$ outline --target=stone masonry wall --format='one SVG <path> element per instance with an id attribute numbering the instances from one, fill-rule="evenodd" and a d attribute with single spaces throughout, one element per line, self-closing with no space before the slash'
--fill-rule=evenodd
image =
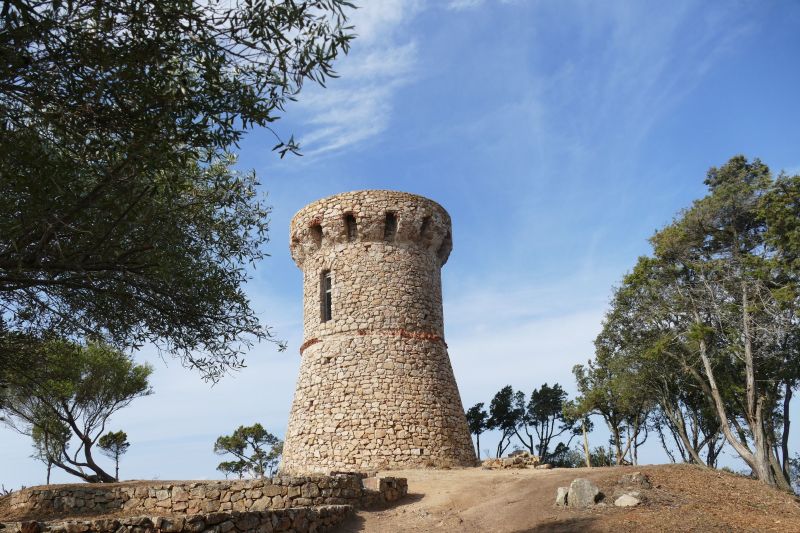
<path id="1" fill-rule="evenodd" d="M 407 492 L 407 480 L 400 478 L 383 478 L 368 482 L 365 488 L 361 475 L 341 474 L 333 476 L 292 477 L 280 476 L 270 479 L 194 482 L 146 482 L 107 484 L 58 485 L 25 489 L 7 496 L 12 516 L 31 517 L 56 514 L 73 516 L 124 512 L 129 515 L 150 514 L 177 514 L 194 515 L 221 512 L 244 512 L 326 505 L 351 505 L 359 508 L 389 503 L 402 498 Z"/>
<path id="2" fill-rule="evenodd" d="M 292 221 L 290 243 L 293 258 L 304 273 L 304 342 L 301 348 L 301 366 L 284 446 L 282 471 L 292 473 L 375 470 L 414 467 L 473 466 L 476 460 L 463 409 L 444 340 L 440 271 L 452 248 L 450 216 L 439 204 L 419 196 L 393 191 L 359 191 L 333 196 L 310 204 L 296 214 Z M 324 322 L 321 282 L 324 272 L 330 272 L 332 283 L 332 319 Z"/>
<path id="3" fill-rule="evenodd" d="M 266 533 L 292 532 L 296 533 L 329 531 L 353 513 L 353 507 L 348 505 L 312 507 L 275 510 L 237 512 L 239 511 L 199 514 L 186 517 L 180 516 L 145 516 L 56 520 L 48 522 L 28 521 L 3 524 L 3 530 L 9 533 L 81 533 L 85 532 L 144 533 L 163 533 L 197 532 L 220 533 L 226 532 L 241 533 L 256 531 Z"/>

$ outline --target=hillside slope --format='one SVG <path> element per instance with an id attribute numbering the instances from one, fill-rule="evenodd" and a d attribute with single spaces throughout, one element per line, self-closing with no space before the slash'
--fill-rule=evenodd
<path id="1" fill-rule="evenodd" d="M 536 470 L 532 469 L 492 471 L 477 468 L 445 471 L 427 470 L 394 471 L 390 474 L 408 478 L 409 494 L 405 504 L 379 511 L 360 511 L 341 531 L 352 532 L 404 531 L 411 532 L 446 531 L 480 532 L 657 531 L 700 531 L 705 532 L 756 531 L 800 531 L 800 500 L 788 494 L 768 488 L 753 480 L 719 471 L 710 471 L 687 464 L 612 468 Z M 612 494 L 621 474 L 639 471 L 649 476 L 653 488 L 646 492 L 647 501 L 636 508 L 600 507 L 582 511 L 554 507 L 556 488 L 568 485 L 574 478 L 583 477 L 594 481 L 605 494 Z"/>

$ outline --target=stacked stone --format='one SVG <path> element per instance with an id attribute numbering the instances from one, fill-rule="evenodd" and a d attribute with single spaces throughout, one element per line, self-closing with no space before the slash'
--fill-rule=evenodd
<path id="1" fill-rule="evenodd" d="M 396 501 L 404 497 L 409 492 L 406 478 L 384 477 L 371 477 L 364 480 L 365 491 L 361 503 L 363 508 L 369 508 L 379 506 Z"/>
<path id="2" fill-rule="evenodd" d="M 179 532 L 250 532 L 257 531 L 266 533 L 275 532 L 316 532 L 329 531 L 353 513 L 353 507 L 348 505 L 262 511 L 199 514 L 187 517 L 173 516 L 145 516 L 72 520 L 61 520 L 46 522 L 31 521 L 0 524 L 9 533 L 51 532 L 55 533 L 112 532 L 118 533 L 129 532 L 144 533 Z"/>
<path id="3" fill-rule="evenodd" d="M 407 495 L 406 479 L 388 478 L 377 479 L 366 489 L 362 477 L 354 474 L 341 474 L 333 476 L 312 476 L 300 477 L 280 476 L 269 479 L 173 483 L 165 482 L 128 484 L 70 485 L 26 489 L 9 495 L 9 508 L 14 516 L 33 516 L 51 513 L 81 515 L 113 513 L 121 510 L 130 514 L 149 513 L 163 513 L 192 515 L 219 512 L 239 512 L 327 505 L 349 505 L 361 508 L 377 504 L 390 503 Z"/>
<path id="4" fill-rule="evenodd" d="M 291 223 L 291 253 L 304 275 L 304 342 L 301 348 L 302 361 L 285 441 L 282 471 L 296 473 L 342 471 L 364 471 L 396 468 L 474 466 L 476 459 L 444 339 L 440 271 L 452 248 L 450 216 L 439 204 L 420 196 L 392 191 L 360 191 L 336 195 L 310 204 L 296 214 Z M 331 279 L 331 317 L 326 321 L 323 280 L 327 273 Z"/>
<path id="5" fill-rule="evenodd" d="M 482 461 L 482 467 L 485 469 L 522 469 L 530 467 L 538 468 L 545 465 L 540 464 L 540 458 L 527 452 L 521 452 L 523 453 L 513 454 L 508 457 L 502 458 L 491 458 Z"/>

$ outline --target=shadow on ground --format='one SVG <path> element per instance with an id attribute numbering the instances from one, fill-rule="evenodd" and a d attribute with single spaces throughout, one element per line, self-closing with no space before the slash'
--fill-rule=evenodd
<path id="1" fill-rule="evenodd" d="M 597 526 L 595 517 L 576 517 L 553 522 L 545 523 L 530 529 L 521 530 L 515 533 L 572 533 L 576 532 L 587 533 L 595 531 L 602 531 Z"/>
<path id="2" fill-rule="evenodd" d="M 363 514 L 378 513 L 397 508 L 418 502 L 424 498 L 424 494 L 414 493 L 409 493 L 399 501 L 379 507 L 371 509 L 357 511 L 358 514 L 353 515 L 337 527 L 334 531 L 342 533 L 353 533 L 366 531 L 365 526 L 365 519 L 360 515 Z"/>

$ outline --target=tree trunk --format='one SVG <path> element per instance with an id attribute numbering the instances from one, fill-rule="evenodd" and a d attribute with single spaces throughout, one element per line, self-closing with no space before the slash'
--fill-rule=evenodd
<path id="1" fill-rule="evenodd" d="M 771 452 L 764 424 L 763 414 L 764 408 L 764 398 L 757 392 L 750 326 L 749 299 L 746 283 L 742 283 L 742 330 L 744 346 L 747 409 L 746 418 L 752 434 L 754 448 L 755 467 L 754 471 L 759 480 L 772 486 L 778 485 L 770 461 Z"/>
<path id="2" fill-rule="evenodd" d="M 751 426 L 755 459 L 755 467 L 754 472 L 759 480 L 774 487 L 777 483 L 770 462 L 771 451 L 770 451 L 763 425 L 763 407 L 762 398 L 758 399 L 756 408 L 755 417 Z"/>
<path id="3" fill-rule="evenodd" d="M 479 462 L 480 460 L 480 432 L 479 432 L 477 433 L 476 434 L 476 444 L 477 458 Z"/>
<path id="4" fill-rule="evenodd" d="M 526 433 L 530 440 L 530 443 L 527 442 L 515 427 L 514 433 L 523 447 L 527 448 L 532 455 L 534 454 L 533 447 L 533 440 L 531 435 L 527 433 L 527 429 L 525 429 Z"/>
<path id="5" fill-rule="evenodd" d="M 781 443 L 781 468 L 782 474 L 786 480 L 790 480 L 790 473 L 789 450 L 788 446 L 790 423 L 790 415 L 789 410 L 792 397 L 792 385 L 790 379 L 785 379 L 785 389 L 783 407 L 783 425 Z"/>
<path id="6" fill-rule="evenodd" d="M 709 383 L 702 383 L 709 387 L 708 392 L 710 393 L 715 409 L 720 420 L 722 430 L 725 437 L 728 442 L 753 471 L 756 472 L 756 460 L 754 455 L 749 449 L 746 444 L 735 437 L 731 431 L 729 419 L 721 395 L 717 386 L 710 360 L 709 360 L 705 341 L 701 340 L 699 344 L 699 353 L 704 369 L 704 373 Z M 697 316 L 697 323 L 702 324 Z"/>
<path id="7" fill-rule="evenodd" d="M 585 418 L 582 422 L 583 444 L 584 449 L 586 466 L 591 468 L 591 463 L 590 452 L 587 433 L 586 428 Z"/>
<path id="8" fill-rule="evenodd" d="M 784 478 L 781 466 L 776 456 L 770 453 L 770 462 L 774 475 L 776 482 L 777 487 L 781 489 L 789 492 L 794 493 L 789 478 Z"/>
<path id="9" fill-rule="evenodd" d="M 84 439 L 84 457 L 90 469 L 95 472 L 98 481 L 106 483 L 116 481 L 116 479 L 103 470 L 100 466 L 96 464 L 90 451 L 91 441 L 89 438 Z"/>
<path id="10" fill-rule="evenodd" d="M 616 462 L 618 466 L 623 465 L 623 454 L 621 446 L 621 439 L 619 429 L 618 427 L 612 427 L 612 434 L 614 438 L 614 442 L 616 455 Z"/>
<path id="11" fill-rule="evenodd" d="M 501 444 L 505 443 L 506 444 L 501 447 L 500 453 L 501 457 L 510 444 L 511 440 L 511 436 L 509 432 L 509 434 L 504 434 L 504 437 L 502 441 L 501 439 Z"/>
<path id="12" fill-rule="evenodd" d="M 691 458 L 692 462 L 697 464 L 703 466 L 704 462 L 699 454 L 699 450 L 695 449 L 690 440 L 686 431 L 685 421 L 679 407 L 677 414 L 668 409 L 661 408 L 667 417 L 672 423 L 677 432 L 678 436 L 683 444 L 684 448 Z"/>

